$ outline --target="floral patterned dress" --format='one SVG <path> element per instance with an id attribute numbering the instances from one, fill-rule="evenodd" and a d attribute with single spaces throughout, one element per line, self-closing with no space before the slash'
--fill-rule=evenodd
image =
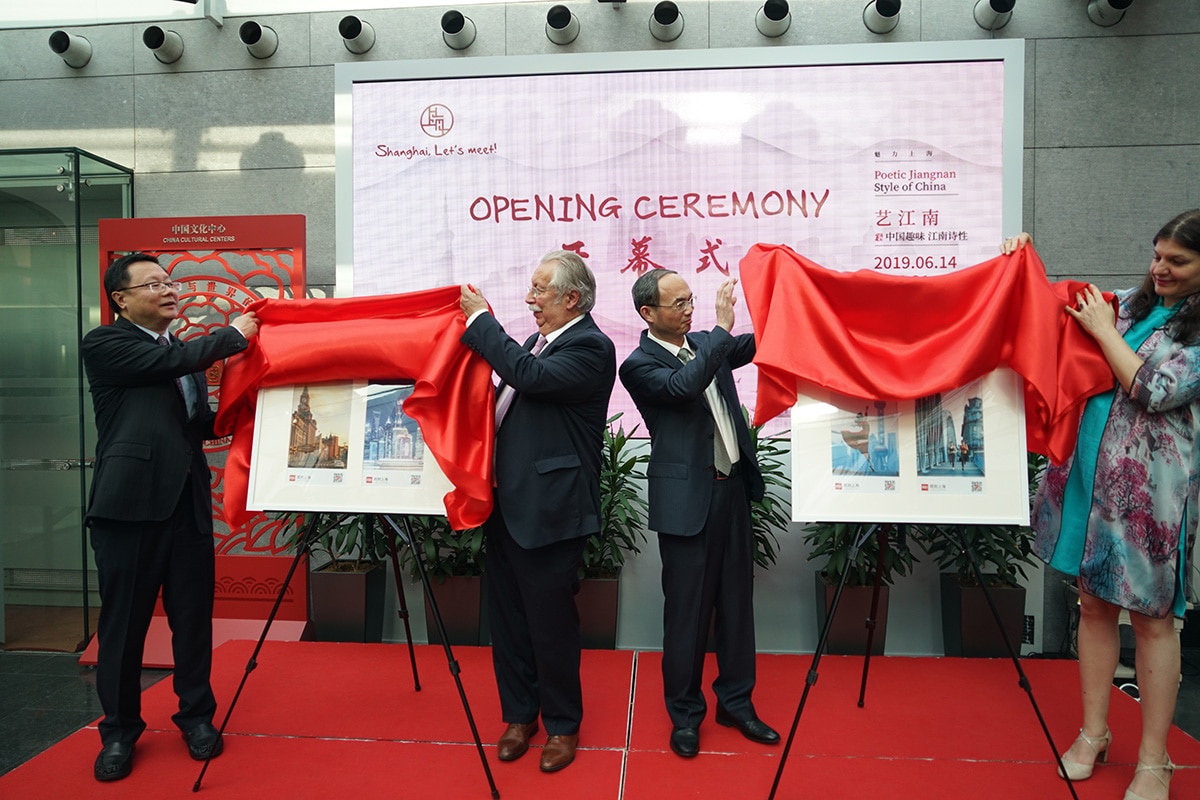
<path id="1" fill-rule="evenodd" d="M 1127 303 L 1134 290 L 1119 291 L 1120 312 L 1116 327 L 1145 362 L 1134 378 L 1129 394 L 1117 389 L 1091 398 L 1084 411 L 1075 452 L 1065 463 L 1047 470 L 1033 505 L 1034 552 L 1057 570 L 1079 577 L 1081 590 L 1121 607 L 1157 618 L 1184 615 L 1188 593 L 1186 578 L 1197 529 L 1200 450 L 1196 445 L 1200 424 L 1200 344 L 1182 345 L 1170 338 L 1165 326 L 1175 312 L 1200 302 L 1200 295 L 1193 295 L 1169 310 L 1159 303 L 1143 321 L 1129 319 Z"/>

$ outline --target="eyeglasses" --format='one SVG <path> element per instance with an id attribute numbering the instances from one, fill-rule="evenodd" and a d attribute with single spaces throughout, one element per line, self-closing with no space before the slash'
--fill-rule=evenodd
<path id="1" fill-rule="evenodd" d="M 119 291 L 128 291 L 139 288 L 148 288 L 151 292 L 161 294 L 170 291 L 179 291 L 182 287 L 182 283 L 175 281 L 161 282 L 163 281 L 154 281 L 127 287 Z"/>
<path id="2" fill-rule="evenodd" d="M 551 287 L 540 288 L 536 286 L 531 286 L 527 292 L 527 296 L 539 297 L 543 297 L 550 294 L 556 290 Z"/>
<path id="3" fill-rule="evenodd" d="M 689 307 L 694 308 L 694 295 L 689 295 L 688 297 L 677 300 L 673 304 L 663 305 L 651 304 L 650 307 L 661 308 L 667 308 L 672 309 L 677 312 L 681 312 Z"/>

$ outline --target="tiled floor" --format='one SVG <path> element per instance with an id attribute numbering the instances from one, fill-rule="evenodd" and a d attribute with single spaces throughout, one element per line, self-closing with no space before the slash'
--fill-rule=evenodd
<path id="1" fill-rule="evenodd" d="M 102 713 L 96 696 L 94 669 L 78 666 L 78 654 L 62 653 L 1 651 L 0 656 L 0 774 L 6 773 L 100 717 Z M 171 673 L 167 670 L 145 668 L 142 675 L 142 688 L 147 688 Z"/>
<path id="2" fill-rule="evenodd" d="M 95 693 L 93 670 L 77 665 L 78 655 L 22 652 L 0 652 L 0 774 L 8 772 L 99 717 L 101 712 Z M 1183 676 L 1174 724 L 1195 738 L 1200 739 L 1200 649 L 1192 648 L 1184 651 Z M 143 670 L 143 689 L 170 675 L 169 670 Z"/>

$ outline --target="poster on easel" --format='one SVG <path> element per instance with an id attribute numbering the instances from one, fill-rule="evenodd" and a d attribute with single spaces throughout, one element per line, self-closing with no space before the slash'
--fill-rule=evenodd
<path id="1" fill-rule="evenodd" d="M 802 396 L 792 409 L 792 519 L 796 521 L 949 523 L 964 524 L 1029 524 L 1027 457 L 1021 381 L 1015 373 L 1003 368 L 953 390 L 907 401 L 854 399 L 831 392 Z"/>
<path id="2" fill-rule="evenodd" d="M 298 510 L 323 512 L 446 514 L 443 497 L 454 488 L 427 449 L 418 422 L 404 412 L 403 404 L 414 388 L 411 381 L 383 382 L 360 380 L 278 386 L 259 390 L 250 469 L 247 509 L 266 511 Z"/>

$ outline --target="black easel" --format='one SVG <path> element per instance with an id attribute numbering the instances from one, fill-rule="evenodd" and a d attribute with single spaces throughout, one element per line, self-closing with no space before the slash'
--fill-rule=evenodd
<path id="1" fill-rule="evenodd" d="M 500 795 L 493 778 L 459 674 L 460 669 L 452 654 L 442 619 L 430 586 L 423 562 L 404 521 L 404 526 L 398 525 L 391 515 L 379 515 L 396 536 L 389 538 L 389 548 L 396 579 L 399 604 L 399 615 L 404 625 L 412 668 L 415 690 L 420 692 L 420 686 L 412 638 L 395 540 L 398 539 L 410 548 L 422 582 L 427 602 L 441 636 L 452 676 L 454 677 L 489 787 L 493 799 L 498 800 Z M 314 542 L 340 522 L 345 516 L 336 516 L 322 526 L 317 526 L 322 515 L 313 513 L 297 546 L 297 552 L 264 625 L 263 630 L 248 661 L 241 680 L 218 731 L 219 737 L 223 735 L 250 673 L 258 666 L 257 658 L 296 570 Z M 198 792 L 212 757 L 211 753 L 203 764 L 191 791 Z"/>
<path id="2" fill-rule="evenodd" d="M 849 570 L 842 573 L 829 610 L 805 681 L 805 685 L 777 770 L 768 799 L 774 800 L 809 693 L 818 678 L 818 666 L 824 651 Z M 959 545 L 967 556 L 980 583 L 1001 635 L 1019 676 L 1019 684 L 1026 691 L 1062 775 L 1066 775 L 1058 750 L 1033 695 L 1031 686 L 1020 664 L 1017 654 L 1004 629 L 998 609 L 984 580 L 974 552 L 968 546 L 964 526 L 954 526 Z M 871 524 L 854 543 L 847 561 L 852 562 L 867 539 L 877 531 L 880 537 L 877 566 L 870 615 L 866 621 L 867 641 L 858 707 L 864 707 L 866 687 L 883 573 L 882 564 L 887 543 L 887 527 L 880 524 Z M 1073 800 L 1079 799 L 1069 777 L 1064 778 Z M 904 537 L 908 533 L 905 525 L 897 525 L 899 536 Z"/>

